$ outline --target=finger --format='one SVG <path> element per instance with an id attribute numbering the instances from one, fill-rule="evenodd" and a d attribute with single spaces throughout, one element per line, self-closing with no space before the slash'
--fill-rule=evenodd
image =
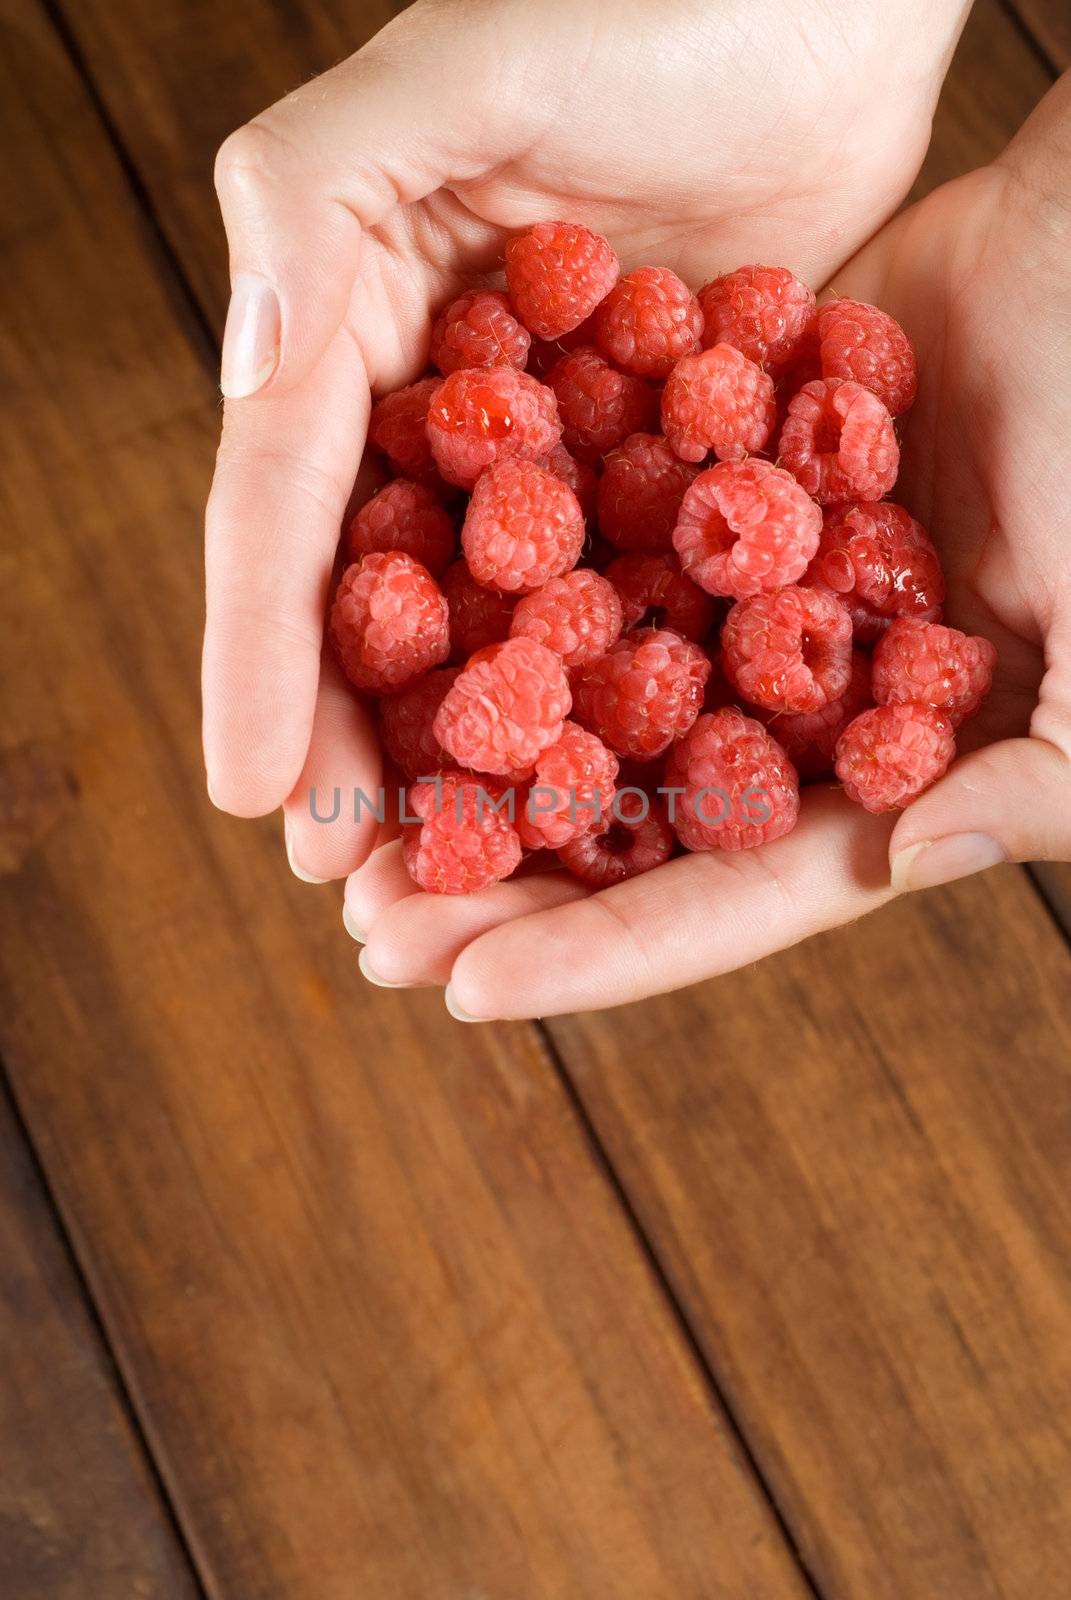
<path id="1" fill-rule="evenodd" d="M 381 916 L 400 899 L 421 893 L 404 867 L 400 840 L 393 840 L 376 848 L 356 871 L 348 878 L 345 889 L 343 919 L 350 936 L 362 943 L 367 941 L 370 930 Z"/>
<path id="2" fill-rule="evenodd" d="M 288 860 L 298 878 L 321 882 L 344 877 L 359 866 L 376 842 L 378 825 L 387 818 L 378 732 L 365 704 L 359 700 L 331 655 L 324 653 L 309 749 L 299 782 L 285 803 L 284 814 Z"/>
<path id="3" fill-rule="evenodd" d="M 886 855 L 890 822 L 867 815 L 836 790 L 808 793 L 799 825 L 790 835 L 756 851 L 689 855 L 582 900 L 521 918 L 476 938 L 456 957 L 446 999 L 453 1014 L 463 1020 L 532 1017 L 603 1008 L 667 991 L 730 970 L 873 909 L 891 896 Z"/>

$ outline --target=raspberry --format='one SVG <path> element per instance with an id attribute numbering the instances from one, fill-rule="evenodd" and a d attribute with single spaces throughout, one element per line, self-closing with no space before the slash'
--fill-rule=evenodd
<path id="1" fill-rule="evenodd" d="M 618 371 L 607 363 L 596 349 L 586 345 L 566 355 L 548 372 L 546 382 L 556 396 L 565 445 L 581 460 L 594 464 L 629 435 L 652 426 L 658 416 L 658 402 L 654 391 L 640 378 Z"/>
<path id="2" fill-rule="evenodd" d="M 852 500 L 877 500 L 890 491 L 895 482 L 899 464 L 899 450 L 890 414 L 881 400 L 857 383 L 828 378 L 807 383 L 789 403 L 779 442 L 779 462 L 823 505 Z"/>
<path id="3" fill-rule="evenodd" d="M 864 711 L 847 726 L 836 744 L 835 771 L 849 798 L 875 814 L 904 807 L 945 772 L 955 754 L 954 735 L 951 722 L 933 707 L 909 703 L 874 707 Z"/>
<path id="4" fill-rule="evenodd" d="M 469 503 L 462 531 L 462 547 L 472 575 L 480 584 L 513 593 L 529 593 L 576 565 L 586 532 L 579 502 L 567 484 L 535 462 L 505 458 L 489 467 L 478 480 Z"/>
<path id="5" fill-rule="evenodd" d="M 822 377 L 852 380 L 874 393 L 894 416 L 900 415 L 912 405 L 917 393 L 917 373 L 915 355 L 909 339 L 895 319 L 877 307 L 848 299 L 838 299 L 821 306 L 817 315 Z"/>
<path id="6" fill-rule="evenodd" d="M 558 444 L 538 463 L 547 471 L 557 477 L 574 492 L 586 522 L 595 516 L 598 478 L 593 468 L 588 464 L 573 457 L 564 445 Z"/>
<path id="7" fill-rule="evenodd" d="M 711 664 L 699 646 L 668 630 L 647 629 L 625 636 L 605 655 L 581 668 L 574 683 L 576 720 L 595 733 L 618 755 L 644 760 L 660 754 L 689 728 L 699 712 Z"/>
<path id="8" fill-rule="evenodd" d="M 632 435 L 607 456 L 597 490 L 598 525 L 605 538 L 622 550 L 669 550 L 683 495 L 696 474 L 696 467 L 680 460 L 662 436 L 641 432 Z"/>
<path id="9" fill-rule="evenodd" d="M 548 454 L 561 437 L 561 426 L 553 393 L 527 374 L 508 367 L 457 370 L 443 380 L 428 409 L 427 428 L 432 454 L 444 479 L 470 491 L 482 471 L 494 461 L 512 457 L 535 460 Z"/>
<path id="10" fill-rule="evenodd" d="M 550 650 L 531 639 L 517 637 L 478 652 L 463 669 L 444 700 L 434 721 L 434 734 L 454 761 L 482 772 L 507 775 L 532 766 L 541 751 L 558 741 L 572 702 L 569 687 L 560 659 Z"/>
<path id="11" fill-rule="evenodd" d="M 381 694 L 398 690 L 447 658 L 449 646 L 447 601 L 439 587 L 425 568 L 403 552 L 374 552 L 344 570 L 329 617 L 329 633 L 345 674 L 356 687 Z"/>
<path id="12" fill-rule="evenodd" d="M 640 793 L 626 789 L 614 798 L 612 811 L 601 826 L 581 834 L 559 849 L 559 858 L 570 872 L 593 887 L 602 888 L 646 872 L 660 865 L 670 857 L 674 843 L 674 834 L 659 803 Z"/>
<path id="13" fill-rule="evenodd" d="M 829 594 L 805 588 L 793 587 L 739 601 L 731 609 L 722 631 L 725 672 L 744 698 L 767 709 L 794 712 L 816 712 L 845 693 L 850 679 L 852 630 L 847 612 Z"/>
<path id="14" fill-rule="evenodd" d="M 437 773 L 448 762 L 432 730 L 434 718 L 443 699 L 457 677 L 459 668 L 446 667 L 431 671 L 404 689 L 383 699 L 380 706 L 380 729 L 385 752 L 407 778 L 412 779 Z"/>
<path id="15" fill-rule="evenodd" d="M 475 652 L 507 639 L 517 597 L 478 585 L 464 559 L 452 563 L 443 575 L 442 586 L 449 608 L 449 627 L 451 655 L 455 660 L 465 661 Z"/>
<path id="16" fill-rule="evenodd" d="M 667 628 L 687 639 L 699 640 L 709 632 L 714 623 L 716 608 L 712 599 L 682 573 L 679 561 L 673 553 L 635 552 L 619 557 L 610 563 L 605 574 L 619 595 L 623 613 L 623 625 L 626 630 L 642 625 Z"/>
<path id="17" fill-rule="evenodd" d="M 754 363 L 730 345 L 724 343 L 678 361 L 668 379 L 662 397 L 662 428 L 671 447 L 684 461 L 701 462 L 711 448 L 721 460 L 736 460 L 763 449 L 771 434 L 776 414 L 773 380 Z"/>
<path id="18" fill-rule="evenodd" d="M 458 370 L 510 366 L 523 370 L 528 358 L 531 337 L 513 314 L 507 296 L 497 291 L 472 291 L 459 296 L 439 315 L 432 329 L 430 355 L 431 362 L 445 375 Z"/>
<path id="19" fill-rule="evenodd" d="M 439 378 L 431 377 L 387 395 L 374 405 L 370 414 L 368 434 L 371 442 L 387 456 L 401 475 L 425 484 L 434 484 L 438 479 L 426 427 L 429 406 L 441 383 Z"/>
<path id="20" fill-rule="evenodd" d="M 528 637 L 552 650 L 561 657 L 564 667 L 571 669 L 605 653 L 618 639 L 623 625 L 621 600 L 611 581 L 588 568 L 578 568 L 562 576 L 551 579 L 543 588 L 521 599 L 514 610 L 510 631 L 512 637 Z"/>
<path id="21" fill-rule="evenodd" d="M 401 478 L 389 483 L 359 510 L 347 530 L 347 553 L 350 561 L 358 561 L 368 553 L 399 550 L 411 556 L 438 577 L 454 554 L 456 538 L 452 520 L 439 501 L 422 485 Z"/>
<path id="22" fill-rule="evenodd" d="M 546 376 L 564 355 L 583 346 L 592 346 L 595 342 L 594 315 L 590 315 L 570 332 L 548 342 L 533 336 L 526 370 L 541 380 L 546 382 Z"/>
<path id="23" fill-rule="evenodd" d="M 506 813 L 494 808 L 504 791 L 490 779 L 447 771 L 433 782 L 414 785 L 407 794 L 407 810 L 423 820 L 403 827 L 403 859 L 410 876 L 424 891 L 440 894 L 463 894 L 482 889 L 507 877 L 519 864 L 522 854 L 521 839 Z"/>
<path id="24" fill-rule="evenodd" d="M 544 340 L 553 340 L 571 331 L 587 318 L 617 282 L 620 270 L 617 256 L 605 238 L 578 224 L 550 221 L 542 222 L 506 243 L 505 270 L 508 289 L 519 318 L 531 332 Z"/>
<path id="25" fill-rule="evenodd" d="M 769 369 L 781 368 L 793 358 L 814 321 L 815 294 L 785 268 L 750 265 L 725 274 L 701 288 L 697 297 L 704 316 L 703 345 L 708 348 L 722 342 L 731 345 L 757 364 Z"/>
<path id="26" fill-rule="evenodd" d="M 599 306 L 595 320 L 597 344 L 604 357 L 623 370 L 639 376 L 660 379 L 667 377 L 678 359 L 697 349 L 704 320 L 698 302 L 683 281 L 668 268 L 642 267 L 621 278 Z"/>
<path id="27" fill-rule="evenodd" d="M 814 712 L 764 714 L 763 719 L 795 766 L 801 778 L 816 779 L 832 774 L 835 746 L 845 728 L 861 711 L 871 705 L 871 664 L 868 656 L 857 650 L 852 652 L 851 673 L 847 689 L 841 696 Z"/>
<path id="28" fill-rule="evenodd" d="M 785 752 L 762 724 L 731 706 L 700 716 L 691 731 L 671 751 L 665 774 L 665 788 L 679 790 L 672 814 L 679 841 L 690 851 L 726 850 L 735 851 L 768 843 L 787 834 L 796 823 L 800 806 L 797 775 Z"/>
<path id="29" fill-rule="evenodd" d="M 827 588 L 839 598 L 852 616 L 856 638 L 865 643 L 879 638 L 893 616 L 903 614 L 931 622 L 939 617 L 945 589 L 939 556 L 924 529 L 906 510 L 892 502 L 865 502 L 827 512 L 817 554 L 803 578 L 808 585 Z"/>
<path id="30" fill-rule="evenodd" d="M 789 473 L 763 460 L 750 459 L 738 462 L 723 462 L 700 473 L 684 495 L 672 541 L 686 573 L 707 592 L 741 598 L 794 583 L 802 576 L 818 547 L 822 524 L 821 511 Z"/>
<path id="31" fill-rule="evenodd" d="M 523 844 L 529 848 L 559 848 L 604 821 L 613 798 L 618 762 L 599 737 L 566 720 L 560 739 L 537 758 L 530 792 L 516 824 Z"/>
<path id="32" fill-rule="evenodd" d="M 990 692 L 997 651 L 988 638 L 967 635 L 957 629 L 909 618 L 895 619 L 876 647 L 873 658 L 873 696 L 878 705 L 913 702 L 934 707 L 947 717 L 954 728 L 976 713 Z"/>

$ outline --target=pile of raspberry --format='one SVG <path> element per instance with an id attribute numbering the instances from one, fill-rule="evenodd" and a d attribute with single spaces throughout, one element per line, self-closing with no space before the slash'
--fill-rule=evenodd
<path id="1" fill-rule="evenodd" d="M 902 328 L 879 308 L 843 298 L 822 304 L 788 269 L 745 265 L 693 292 L 669 269 L 643 266 L 623 276 L 610 243 L 581 225 L 543 221 L 508 243 L 504 288 L 471 289 L 444 308 L 431 330 L 430 375 L 377 401 L 368 431 L 390 478 L 344 530 L 345 566 L 330 611 L 329 636 L 349 681 L 378 702 L 384 750 L 405 778 L 404 859 L 415 882 L 432 893 L 472 893 L 510 875 L 532 851 L 551 851 L 584 882 L 605 886 L 658 866 L 678 850 L 747 849 L 786 835 L 799 817 L 801 784 L 837 779 L 851 799 L 875 814 L 903 807 L 942 775 L 955 754 L 954 730 L 983 704 L 995 667 L 992 643 L 942 624 L 944 585 L 939 557 L 923 526 L 890 496 L 900 465 L 896 423 L 916 398 L 916 357 Z"/>

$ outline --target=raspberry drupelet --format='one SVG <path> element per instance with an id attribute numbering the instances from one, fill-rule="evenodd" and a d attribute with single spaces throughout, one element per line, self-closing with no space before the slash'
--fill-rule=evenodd
<path id="1" fill-rule="evenodd" d="M 531 340 L 528 332 L 514 315 L 507 296 L 500 291 L 469 291 L 456 299 L 439 315 L 432 329 L 430 359 L 444 376 L 458 370 L 509 366 L 523 370 L 528 359 Z"/>
<path id="2" fill-rule="evenodd" d="M 662 399 L 662 427 L 668 443 L 682 460 L 701 463 L 711 449 L 720 460 L 738 460 L 765 448 L 775 424 L 776 412 L 773 380 L 737 349 L 724 343 L 678 361 L 666 381 Z"/>
<path id="3" fill-rule="evenodd" d="M 567 485 L 576 495 L 586 522 L 592 520 L 596 513 L 597 490 L 599 480 L 595 471 L 590 465 L 575 458 L 563 444 L 558 444 L 545 456 L 541 458 L 539 464 Z"/>
<path id="4" fill-rule="evenodd" d="M 521 861 L 522 849 L 519 835 L 506 810 L 496 809 L 504 788 L 488 777 L 447 771 L 432 781 L 411 786 L 406 797 L 407 813 L 422 820 L 406 823 L 403 828 L 403 860 L 411 878 L 426 892 L 453 895 L 471 893 L 508 877 Z"/>
<path id="5" fill-rule="evenodd" d="M 710 633 L 717 612 L 716 603 L 683 573 L 677 557 L 671 552 L 634 552 L 618 557 L 607 566 L 605 576 L 614 586 L 620 598 L 624 629 L 628 630 L 643 626 L 665 627 L 688 639 L 698 641 Z"/>
<path id="6" fill-rule="evenodd" d="M 432 730 L 445 751 L 460 765 L 491 774 L 510 775 L 532 767 L 542 750 L 557 742 L 573 701 L 562 662 L 554 652 L 528 638 L 513 638 L 478 652 L 460 673 L 437 712 Z"/>
<path id="7" fill-rule="evenodd" d="M 873 698 L 878 705 L 914 702 L 934 707 L 946 716 L 954 728 L 978 711 L 990 691 L 997 651 L 989 640 L 980 636 L 970 636 L 954 628 L 903 617 L 893 622 L 874 650 L 872 673 Z"/>
<path id="8" fill-rule="evenodd" d="M 638 376 L 664 380 L 677 360 L 698 348 L 704 320 L 697 299 L 679 277 L 668 269 L 648 266 L 640 268 L 620 279 L 598 308 L 595 318 L 596 342 L 601 353 L 618 368 Z"/>
<path id="9" fill-rule="evenodd" d="M 819 507 L 789 473 L 763 460 L 751 459 L 739 462 L 723 462 L 700 473 L 685 493 L 672 539 L 685 573 L 707 592 L 739 599 L 796 582 L 802 576 L 818 548 L 823 519 Z"/>
<path id="10" fill-rule="evenodd" d="M 386 695 L 400 689 L 446 659 L 449 651 L 448 608 L 441 589 L 426 569 L 403 552 L 375 552 L 348 567 L 341 577 L 329 617 L 328 633 L 347 678 L 359 689 Z"/>
<path id="11" fill-rule="evenodd" d="M 865 643 L 878 639 L 896 615 L 908 615 L 924 621 L 936 621 L 946 592 L 939 555 L 921 524 L 900 505 L 887 501 L 860 503 L 827 511 L 816 555 L 802 580 L 806 585 L 827 589 L 839 598 L 851 615 L 856 639 Z"/>
<path id="12" fill-rule="evenodd" d="M 814 712 L 758 712 L 794 765 L 801 779 L 813 780 L 832 775 L 836 743 L 848 724 L 862 711 L 872 704 L 870 658 L 860 650 L 852 652 L 851 673 L 847 689 L 842 695 Z"/>
<path id="13" fill-rule="evenodd" d="M 699 290 L 697 297 L 704 316 L 703 345 L 708 348 L 720 343 L 732 345 L 751 360 L 773 373 L 792 360 L 815 322 L 815 294 L 786 268 L 748 265 L 718 277 Z"/>
<path id="14" fill-rule="evenodd" d="M 564 356 L 552 367 L 545 381 L 555 394 L 566 447 L 581 461 L 595 463 L 630 435 L 652 427 L 658 418 L 658 400 L 654 390 L 642 379 L 615 369 L 592 347 L 584 346 Z"/>
<path id="15" fill-rule="evenodd" d="M 846 726 L 836 745 L 835 772 L 849 798 L 876 815 L 904 807 L 945 773 L 955 754 L 954 730 L 948 719 L 933 707 L 910 703 L 874 707 L 864 711 Z"/>
<path id="16" fill-rule="evenodd" d="M 917 371 L 914 350 L 904 331 L 895 319 L 875 306 L 848 299 L 836 299 L 820 307 L 816 317 L 823 377 L 853 380 L 877 395 L 894 418 L 906 411 L 914 401 L 917 391 Z"/>
<path id="17" fill-rule="evenodd" d="M 618 281 L 620 270 L 617 256 L 605 238 L 578 224 L 551 221 L 538 223 L 506 244 L 505 255 L 506 280 L 513 306 L 526 328 L 541 340 L 555 340 L 576 328 L 590 315 Z"/>
<path id="18" fill-rule="evenodd" d="M 481 472 L 495 461 L 510 458 L 536 460 L 548 454 L 561 439 L 561 425 L 553 392 L 526 373 L 508 366 L 488 369 L 461 369 L 444 378 L 430 401 L 427 417 L 427 434 L 437 469 L 448 482 L 471 491 Z"/>
<path id="19" fill-rule="evenodd" d="M 723 663 L 728 676 L 745 699 L 768 710 L 813 713 L 845 693 L 850 679 L 852 634 L 850 618 L 837 601 L 825 593 L 800 587 L 792 587 L 737 602 L 731 609 L 722 630 Z"/>
<path id="20" fill-rule="evenodd" d="M 454 555 L 457 540 L 452 519 L 437 498 L 425 486 L 403 479 L 396 479 L 386 485 L 356 513 L 347 530 L 346 541 L 349 560 L 356 562 L 369 553 L 399 550 L 411 556 L 438 578 Z"/>
<path id="21" fill-rule="evenodd" d="M 698 467 L 680 460 L 661 435 L 641 432 L 632 435 L 606 457 L 596 496 L 599 531 L 612 544 L 624 551 L 666 551 L 671 548 L 673 531 L 686 489 L 696 476 Z"/>
<path id="22" fill-rule="evenodd" d="M 768 843 L 787 834 L 795 825 L 800 810 L 797 773 L 781 746 L 762 724 L 733 706 L 701 715 L 689 733 L 673 747 L 666 765 L 665 788 L 677 791 L 671 813 L 678 838 L 691 851 L 727 850 L 736 851 Z"/>
<path id="23" fill-rule="evenodd" d="M 576 565 L 584 542 L 585 525 L 578 499 L 563 480 L 533 461 L 506 459 L 495 463 L 479 477 L 469 502 L 461 535 L 463 553 L 476 582 L 511 593 L 529 593 Z"/>
<path id="24" fill-rule="evenodd" d="M 618 792 L 602 825 L 581 834 L 559 849 L 559 859 L 572 874 L 594 888 L 604 888 L 649 871 L 667 861 L 675 844 L 674 834 L 659 801 L 628 788 Z"/>
<path id="25" fill-rule="evenodd" d="M 433 731 L 434 720 L 442 701 L 458 675 L 459 667 L 445 667 L 431 670 L 411 685 L 383 699 L 380 705 L 380 729 L 385 752 L 409 780 L 432 775 L 449 763 Z"/>
<path id="26" fill-rule="evenodd" d="M 779 462 L 823 506 L 853 500 L 879 500 L 893 488 L 899 467 L 899 450 L 890 414 L 882 401 L 869 390 L 853 382 L 832 378 L 809 382 L 790 400 L 779 443 Z"/>
<path id="27" fill-rule="evenodd" d="M 699 646 L 669 630 L 647 629 L 624 635 L 608 653 L 578 670 L 574 682 L 575 720 L 599 736 L 617 755 L 644 761 L 659 755 L 689 728 L 699 712 L 711 663 Z"/>
<path id="28" fill-rule="evenodd" d="M 450 564 L 443 575 L 442 587 L 449 609 L 450 656 L 453 660 L 463 662 L 477 651 L 508 638 L 517 596 L 482 586 L 476 582 L 463 558 Z"/>
<path id="29" fill-rule="evenodd" d="M 437 392 L 443 380 L 432 376 L 385 396 L 372 407 L 368 432 L 370 441 L 386 455 L 398 473 L 422 484 L 434 486 L 439 480 L 439 474 L 434 462 L 426 426 L 431 399 Z"/>
<path id="30" fill-rule="evenodd" d="M 593 827 L 602 825 L 610 810 L 618 768 L 617 758 L 596 736 L 567 719 L 559 740 L 539 755 L 524 804 L 518 810 L 516 827 L 526 848 L 560 848 Z"/>
<path id="31" fill-rule="evenodd" d="M 556 652 L 567 669 L 572 669 L 605 653 L 618 640 L 623 624 L 622 604 L 617 591 L 610 579 L 588 568 L 578 568 L 550 580 L 539 590 L 522 598 L 513 613 L 510 629 L 511 637 L 528 637 Z"/>

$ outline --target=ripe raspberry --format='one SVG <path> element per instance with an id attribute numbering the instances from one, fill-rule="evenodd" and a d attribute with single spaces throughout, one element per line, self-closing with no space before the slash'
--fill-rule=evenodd
<path id="1" fill-rule="evenodd" d="M 627 630 L 642 626 L 665 627 L 687 639 L 698 640 L 704 638 L 714 624 L 716 604 L 683 573 L 674 553 L 634 552 L 615 559 L 606 569 L 605 576 L 613 585 L 620 598 L 623 615 L 623 626 Z"/>
<path id="2" fill-rule="evenodd" d="M 749 265 L 720 276 L 700 289 L 697 297 L 704 316 L 703 343 L 707 349 L 719 343 L 727 343 L 767 370 L 778 370 L 793 358 L 814 321 L 815 294 L 785 268 Z"/>
<path id="3" fill-rule="evenodd" d="M 568 681 L 559 658 L 552 651 L 528 638 L 515 638 L 479 651 L 462 671 L 443 702 L 433 724 L 436 738 L 459 765 L 506 776 L 531 767 L 541 751 L 558 741 L 572 702 Z"/>
<path id="4" fill-rule="evenodd" d="M 938 554 L 922 526 L 904 509 L 893 502 L 865 502 L 827 512 L 817 553 L 802 581 L 811 586 L 830 589 L 850 611 L 857 640 L 868 643 L 880 637 L 894 615 L 909 615 L 928 622 L 938 619 L 946 590 Z"/>
<path id="5" fill-rule="evenodd" d="M 553 393 L 528 375 L 509 367 L 457 370 L 443 380 L 428 409 L 427 428 L 432 454 L 444 479 L 470 491 L 482 471 L 494 461 L 517 457 L 534 460 L 546 455 L 560 440 L 561 426 Z"/>
<path id="6" fill-rule="evenodd" d="M 691 851 L 750 849 L 786 835 L 795 825 L 799 810 L 798 777 L 784 750 L 762 725 L 733 706 L 700 716 L 691 731 L 671 751 L 665 774 L 665 788 L 679 790 L 671 813 L 679 841 Z"/>
<path id="7" fill-rule="evenodd" d="M 441 383 L 438 377 L 425 379 L 385 396 L 374 405 L 370 414 L 368 436 L 372 443 L 388 457 L 400 475 L 427 485 L 434 485 L 438 478 L 426 427 L 429 406 Z"/>
<path id="8" fill-rule="evenodd" d="M 375 552 L 347 568 L 341 577 L 329 618 L 329 634 L 345 674 L 358 688 L 378 693 L 397 691 L 446 659 L 449 650 L 448 609 L 442 591 L 424 567 L 403 552 Z"/>
<path id="9" fill-rule="evenodd" d="M 553 340 L 571 331 L 589 316 L 617 282 L 620 270 L 618 259 L 607 239 L 577 224 L 550 221 L 542 222 L 506 243 L 505 270 L 508 289 L 519 318 L 532 333 L 545 340 Z"/>
<path id="10" fill-rule="evenodd" d="M 517 597 L 480 586 L 473 577 L 465 560 L 459 559 L 448 567 L 442 578 L 442 588 L 449 607 L 450 654 L 454 660 L 464 662 L 475 652 L 507 639 Z"/>
<path id="11" fill-rule="evenodd" d="M 383 699 L 380 704 L 380 729 L 385 752 L 408 779 L 432 775 L 449 763 L 433 732 L 434 718 L 443 699 L 457 677 L 459 669 L 454 666 L 432 670 L 408 687 Z"/>
<path id="12" fill-rule="evenodd" d="M 347 553 L 350 561 L 358 561 L 368 553 L 399 550 L 409 555 L 438 577 L 455 552 L 456 536 L 452 520 L 439 501 L 422 485 L 400 478 L 389 483 L 358 511 L 347 529 Z"/>
<path id="13" fill-rule="evenodd" d="M 684 461 L 701 462 L 711 448 L 720 460 L 737 460 L 763 449 L 771 434 L 776 414 L 773 380 L 733 346 L 724 343 L 679 361 L 668 378 L 662 397 L 662 428 L 671 447 Z"/>
<path id="14" fill-rule="evenodd" d="M 629 435 L 652 426 L 658 416 L 658 400 L 653 390 L 640 378 L 620 372 L 608 364 L 596 349 L 586 345 L 566 355 L 549 371 L 546 382 L 556 396 L 565 445 L 581 460 L 596 463 Z"/>
<path id="15" fill-rule="evenodd" d="M 431 362 L 445 375 L 457 370 L 510 366 L 523 370 L 528 358 L 531 337 L 514 316 L 507 295 L 497 291 L 472 291 L 459 296 L 439 315 L 432 329 L 430 355 Z"/>
<path id="16" fill-rule="evenodd" d="M 668 630 L 646 629 L 624 636 L 607 654 L 579 669 L 575 684 L 575 719 L 602 739 L 616 754 L 642 760 L 658 755 L 691 726 L 701 706 L 710 663 L 699 646 Z"/>
<path id="17" fill-rule="evenodd" d="M 946 716 L 954 728 L 976 713 L 990 692 L 997 651 L 989 640 L 980 636 L 969 636 L 956 629 L 910 618 L 895 619 L 876 647 L 873 658 L 873 697 L 878 705 L 912 702 L 932 706 Z"/>
<path id="18" fill-rule="evenodd" d="M 852 631 L 849 615 L 832 596 L 816 590 L 793 587 L 739 601 L 733 606 L 721 631 L 725 671 L 745 699 L 766 709 L 793 712 L 816 712 L 845 693 L 850 679 Z"/>
<path id="19" fill-rule="evenodd" d="M 592 346 L 595 342 L 594 315 L 590 315 L 573 330 L 549 342 L 533 336 L 526 370 L 545 383 L 547 375 L 563 356 L 583 346 Z"/>
<path id="20" fill-rule="evenodd" d="M 621 278 L 599 306 L 595 320 L 597 347 L 608 360 L 623 370 L 642 377 L 666 378 L 679 358 L 697 349 L 704 320 L 698 302 L 680 278 L 669 269 L 644 266 Z"/>
<path id="21" fill-rule="evenodd" d="M 807 383 L 789 403 L 779 442 L 779 462 L 823 505 L 853 500 L 878 500 L 890 491 L 895 482 L 899 465 L 899 450 L 890 414 L 880 399 L 858 384 L 830 378 Z"/>
<path id="22" fill-rule="evenodd" d="M 817 315 L 822 375 L 826 378 L 850 379 L 878 395 L 892 416 L 900 415 L 911 406 L 917 394 L 917 373 L 915 355 L 909 339 L 895 319 L 876 307 L 849 299 L 838 299 L 823 305 Z"/>
<path id="23" fill-rule="evenodd" d="M 585 462 L 577 460 L 564 445 L 560 444 L 552 449 L 550 453 L 541 459 L 539 464 L 567 485 L 575 494 L 586 522 L 595 516 L 597 490 L 599 479 L 593 468 Z"/>
<path id="24" fill-rule="evenodd" d="M 477 582 L 511 593 L 530 593 L 575 565 L 584 542 L 585 526 L 579 503 L 567 483 L 532 461 L 506 459 L 495 463 L 482 474 L 471 496 L 462 531 L 462 547 L 471 572 Z"/>
<path id="25" fill-rule="evenodd" d="M 424 819 L 417 823 L 407 823 L 403 829 L 403 860 L 411 878 L 426 892 L 441 894 L 465 894 L 484 888 L 509 876 L 521 861 L 522 849 L 518 833 L 506 814 L 495 809 L 503 788 L 486 778 L 448 771 L 433 782 L 412 786 L 406 800 L 409 813 Z"/>
<path id="26" fill-rule="evenodd" d="M 709 593 L 743 598 L 790 584 L 801 578 L 818 547 L 822 524 L 821 511 L 789 473 L 763 460 L 752 459 L 720 463 L 700 473 L 685 493 L 672 540 L 686 574 Z"/>
<path id="27" fill-rule="evenodd" d="M 868 656 L 857 650 L 852 653 L 851 674 L 846 692 L 817 711 L 793 713 L 759 713 L 793 763 L 801 779 L 813 780 L 832 774 L 835 746 L 846 727 L 860 712 L 871 705 L 871 664 Z"/>
<path id="28" fill-rule="evenodd" d="M 951 722 L 933 707 L 909 703 L 875 707 L 863 712 L 850 723 L 837 742 L 834 769 L 849 798 L 875 814 L 904 807 L 945 773 L 955 753 L 954 735 Z"/>
<path id="29" fill-rule="evenodd" d="M 651 870 L 668 859 L 673 849 L 674 835 L 660 803 L 627 788 L 615 797 L 611 813 L 601 828 L 595 828 L 575 838 L 558 850 L 559 859 L 573 875 L 595 888 L 603 888 Z"/>
<path id="30" fill-rule="evenodd" d="M 559 848 L 596 826 L 601 826 L 608 815 L 618 769 L 618 761 L 597 736 L 566 720 L 561 738 L 538 757 L 530 790 L 518 816 L 517 830 L 526 848 Z"/>
<path id="31" fill-rule="evenodd" d="M 543 588 L 521 599 L 514 610 L 510 631 L 511 637 L 528 637 L 556 652 L 566 668 L 571 669 L 605 653 L 616 641 L 622 630 L 622 605 L 613 583 L 589 568 L 578 568 L 562 576 L 551 579 Z"/>
<path id="32" fill-rule="evenodd" d="M 600 531 L 613 544 L 623 550 L 670 550 L 673 530 L 684 494 L 698 469 L 680 460 L 661 436 L 642 432 L 633 434 L 607 457 L 597 491 L 597 512 Z"/>

